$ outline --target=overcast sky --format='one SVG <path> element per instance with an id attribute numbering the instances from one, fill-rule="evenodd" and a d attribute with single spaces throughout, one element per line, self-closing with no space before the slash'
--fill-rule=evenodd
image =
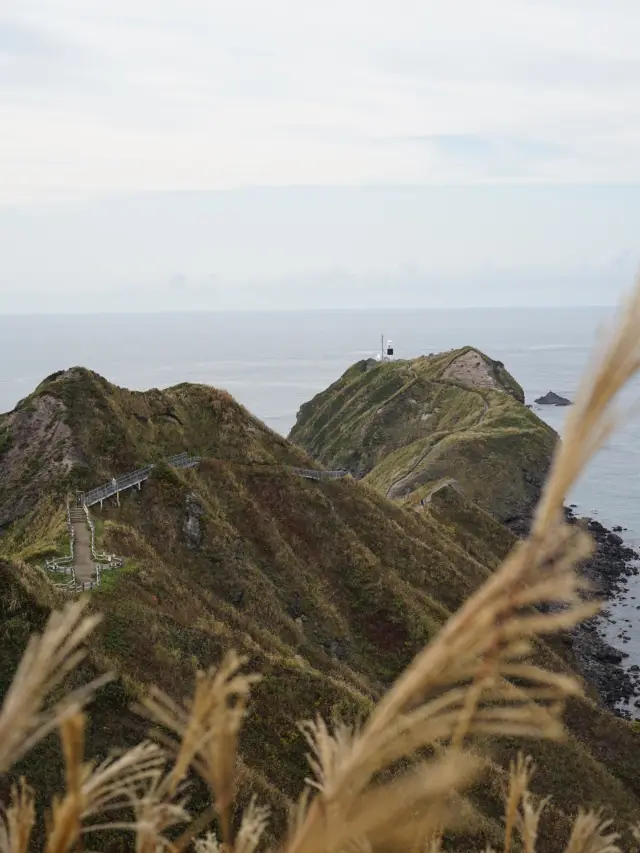
<path id="1" fill-rule="evenodd" d="M 161 308 L 346 306 L 369 294 L 374 305 L 611 303 L 630 282 L 640 255 L 640 2 L 627 0 L 231 0 L 1 0 L 0 25 L 0 310 L 155 310 Z"/>

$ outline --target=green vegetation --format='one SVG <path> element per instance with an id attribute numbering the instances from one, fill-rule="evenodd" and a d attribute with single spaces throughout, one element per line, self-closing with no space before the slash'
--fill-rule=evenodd
<path id="1" fill-rule="evenodd" d="M 367 360 L 354 365 L 335 384 L 302 406 L 290 438 L 330 468 L 345 467 L 388 497 L 416 501 L 446 477 L 452 479 L 469 498 L 504 522 L 527 514 L 537 499 L 558 436 L 524 405 L 524 392 L 502 365 L 468 347 L 447 354 L 402 361 L 379 363 Z M 475 383 L 455 367 L 466 361 L 479 377 Z"/>
<path id="2" fill-rule="evenodd" d="M 112 385 L 98 375 L 83 368 L 75 368 L 50 376 L 11 413 L 5 416 L 0 428 L 12 430 L 13 453 L 0 454 L 0 525 L 25 515 L 39 503 L 43 493 L 60 502 L 77 489 L 85 490 L 167 456 L 184 451 L 251 464 L 311 465 L 309 458 L 252 416 L 226 393 L 207 386 L 182 384 L 163 391 L 134 392 Z"/>
<path id="3" fill-rule="evenodd" d="M 135 574 L 139 568 L 136 561 L 130 559 L 125 561 L 123 566 L 102 570 L 100 587 L 94 592 L 94 596 L 99 599 L 100 596 L 114 592 L 121 581 L 122 577 L 128 574 Z"/>
<path id="4" fill-rule="evenodd" d="M 259 463 L 280 461 L 294 464 L 302 457 L 224 392 L 202 385 L 179 385 L 163 391 L 134 392 L 114 386 L 93 372 L 77 367 L 43 384 L 35 391 L 35 397 L 53 396 L 64 404 L 65 420 L 88 462 L 87 475 L 83 477 L 83 485 L 89 487 L 116 474 L 120 475 L 150 462 L 157 462 L 169 455 L 185 451 L 219 457 Z M 263 436 L 270 435 L 270 452 L 265 454 Z"/>
<path id="5" fill-rule="evenodd" d="M 42 562 L 46 558 L 57 556 L 68 556 L 70 552 L 66 518 L 66 507 L 64 503 L 45 494 L 32 510 L 11 525 L 0 539 L 0 556 L 11 557 L 28 562 Z"/>
<path id="6" fill-rule="evenodd" d="M 138 741 L 139 727 L 127 707 L 154 682 L 176 700 L 192 692 L 195 670 L 217 664 L 230 648 L 236 648 L 265 678 L 255 689 L 239 751 L 253 790 L 275 809 L 276 827 L 282 826 L 286 807 L 307 774 L 306 745 L 296 723 L 317 711 L 328 717 L 337 710 L 352 721 L 363 715 L 465 599 L 489 577 L 516 540 L 496 519 L 528 497 L 522 478 L 546 465 L 555 435 L 512 395 L 492 388 L 472 389 L 441 377 L 456 354 L 436 358 L 382 365 L 360 362 L 327 392 L 304 406 L 295 436 L 333 468 L 346 464 L 369 475 L 366 480 L 311 482 L 291 474 L 288 467 L 313 465 L 304 451 L 267 429 L 226 394 L 198 385 L 137 394 L 115 387 L 89 371 L 73 369 L 43 383 L 28 402 L 38 414 L 46 404 L 68 431 L 64 450 L 80 462 L 63 481 L 67 488 L 94 486 L 112 476 L 185 449 L 205 457 L 198 469 L 175 470 L 161 462 L 141 489 L 123 493 L 120 508 L 111 501 L 93 511 L 100 547 L 127 558 L 124 568 L 104 573 L 102 587 L 91 595 L 91 607 L 103 613 L 83 674 L 114 670 L 117 681 L 99 695 L 93 707 L 87 752 L 100 758 L 116 741 L 121 747 Z M 552 826 L 567 826 L 566 810 L 577 802 L 605 804 L 613 799 L 620 814 L 640 821 L 640 785 L 633 771 L 640 735 L 631 725 L 608 714 L 589 699 L 574 700 L 569 713 L 570 736 L 564 744 L 532 746 L 533 755 L 548 768 L 540 777 L 540 790 L 553 795 Z M 59 488 L 60 469 L 53 462 L 27 477 L 27 467 L 13 471 L 14 482 L 24 482 L 31 501 L 0 541 L 6 558 L 0 565 L 0 700 L 30 632 L 40 627 L 50 607 L 62 599 L 32 559 L 42 547 L 58 547 L 64 527 L 64 497 Z M 57 741 L 46 739 L 17 769 L 46 792 L 59 789 L 62 770 Z M 498 790 L 484 787 L 472 792 L 484 838 L 497 842 L 503 806 Z M 387 501 L 383 494 L 398 476 L 411 476 L 416 454 L 427 461 L 412 481 L 407 506 Z M 570 673 L 570 661 L 560 645 L 538 647 L 536 661 L 559 672 Z M 414 512 L 411 499 L 451 476 L 447 461 L 464 490 L 445 487 L 432 496 L 428 512 Z M 500 740 L 489 746 L 494 761 L 503 768 L 514 744 Z M 16 411 L 28 427 L 34 414 Z M 504 478 L 515 480 L 510 493 Z"/>

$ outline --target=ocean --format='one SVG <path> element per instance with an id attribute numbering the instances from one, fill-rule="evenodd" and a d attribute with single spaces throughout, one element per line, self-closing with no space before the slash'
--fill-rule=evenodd
<path id="1" fill-rule="evenodd" d="M 550 389 L 572 400 L 593 353 L 616 313 L 612 308 L 451 309 L 403 311 L 224 312 L 212 313 L 0 316 L 0 412 L 9 410 L 51 372 L 77 365 L 87 366 L 116 384 L 134 389 L 161 388 L 188 381 L 208 384 L 225 389 L 272 428 L 286 436 L 294 423 L 299 406 L 337 379 L 350 364 L 379 352 L 381 335 L 394 341 L 396 357 L 412 357 L 472 344 L 504 364 L 524 388 L 528 404 Z M 635 408 L 635 416 L 626 416 L 566 500 L 578 505 L 577 513 L 595 517 L 606 526 L 622 525 L 626 543 L 640 548 L 640 379 L 627 388 L 620 403 L 624 412 Z M 640 664 L 640 631 L 636 631 L 634 596 L 640 601 L 640 578 L 631 578 L 627 594 L 609 608 L 616 623 L 605 630 L 615 646 L 618 630 L 615 625 L 631 616 L 630 642 L 624 648 L 631 663 Z M 535 411 L 561 434 L 566 410 L 534 406 Z"/>

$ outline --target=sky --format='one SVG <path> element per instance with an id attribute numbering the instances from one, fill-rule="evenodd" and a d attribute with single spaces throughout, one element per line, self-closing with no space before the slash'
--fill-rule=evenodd
<path id="1" fill-rule="evenodd" d="M 219 308 L 358 307 L 364 299 L 372 308 L 445 305 L 612 304 L 630 285 L 638 267 L 640 202 L 640 4 L 635 0 L 323 0 L 108 0 L 2 0 L 0 20 L 0 311 L 202 310 Z"/>

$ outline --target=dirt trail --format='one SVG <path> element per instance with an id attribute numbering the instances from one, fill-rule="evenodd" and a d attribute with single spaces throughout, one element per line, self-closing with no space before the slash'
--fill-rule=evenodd
<path id="1" fill-rule="evenodd" d="M 435 486 L 429 491 L 427 495 L 422 498 L 422 506 L 429 504 L 431 501 L 433 496 L 441 490 L 448 486 L 457 486 L 457 481 L 453 478 L 447 478 L 446 480 L 439 484 Z"/>
<path id="2" fill-rule="evenodd" d="M 78 583 L 85 583 L 92 580 L 95 572 L 95 567 L 91 552 L 90 535 L 88 526 L 82 509 L 79 513 L 72 510 L 71 521 L 75 536 L 74 543 L 74 572 Z M 80 518 L 80 513 L 82 513 L 81 521 Z"/>
<path id="3" fill-rule="evenodd" d="M 394 499 L 398 489 L 402 487 L 406 481 L 410 479 L 413 474 L 426 458 L 432 452 L 439 442 L 431 446 L 422 454 L 417 459 L 410 469 L 390 484 L 385 493 L 385 497 L 389 499 Z M 478 396 L 482 400 L 483 409 L 478 419 L 475 424 L 467 429 L 476 428 L 482 424 L 489 411 L 489 404 L 483 395 L 468 386 L 465 390 Z M 447 387 L 451 387 L 450 383 L 443 382 L 439 380 L 429 380 L 434 384 L 442 385 Z"/>

